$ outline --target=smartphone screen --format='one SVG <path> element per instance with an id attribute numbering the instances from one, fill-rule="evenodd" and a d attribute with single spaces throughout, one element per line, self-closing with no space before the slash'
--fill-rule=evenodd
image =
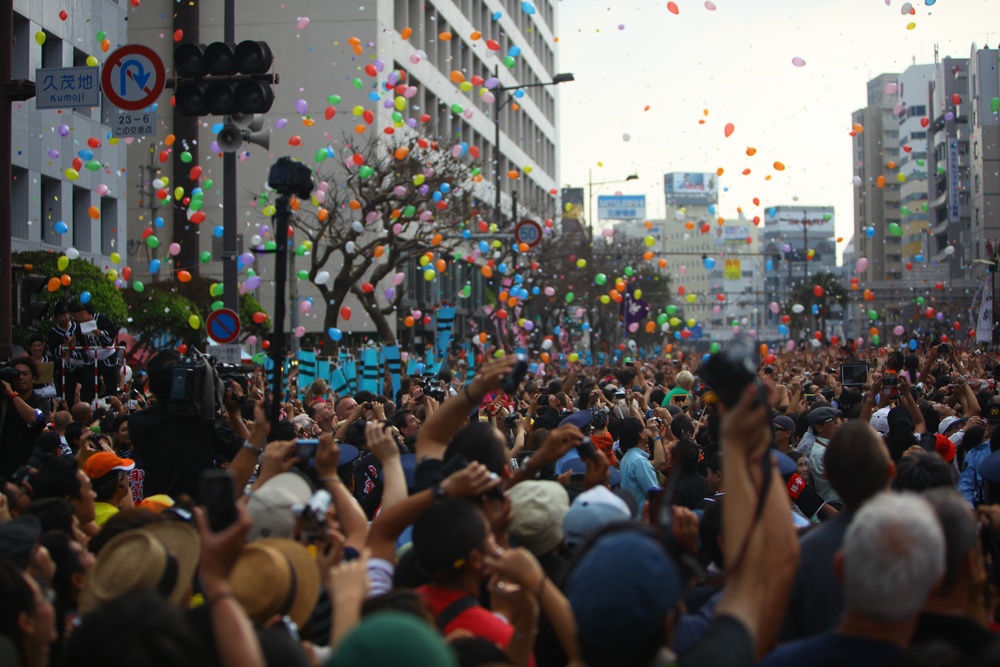
<path id="1" fill-rule="evenodd" d="M 210 527 L 213 532 L 220 532 L 235 522 L 237 517 L 234 495 L 233 477 L 226 470 L 207 470 L 202 473 L 200 482 L 201 502 L 206 508 L 208 515 Z"/>
<path id="2" fill-rule="evenodd" d="M 296 443 L 295 456 L 303 461 L 309 461 L 315 457 L 318 446 L 318 439 L 299 439 Z"/>
<path id="3" fill-rule="evenodd" d="M 862 363 L 856 363 L 854 364 L 842 364 L 840 368 L 840 376 L 841 384 L 845 386 L 863 386 L 867 381 L 869 369 L 868 364 Z"/>

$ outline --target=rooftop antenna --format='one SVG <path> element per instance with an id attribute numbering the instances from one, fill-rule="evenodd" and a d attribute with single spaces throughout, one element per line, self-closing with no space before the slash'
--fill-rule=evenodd
<path id="1" fill-rule="evenodd" d="M 939 47 L 938 43 L 935 43 L 934 48 L 934 63 L 936 64 L 940 64 L 939 51 Z"/>

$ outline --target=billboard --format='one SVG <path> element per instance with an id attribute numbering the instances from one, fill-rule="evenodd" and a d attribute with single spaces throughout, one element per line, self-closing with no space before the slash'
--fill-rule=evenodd
<path id="1" fill-rule="evenodd" d="M 717 203 L 718 185 L 718 177 L 712 173 L 677 172 L 665 174 L 664 187 L 667 205 L 708 205 Z"/>
<path id="2" fill-rule="evenodd" d="M 715 229 L 713 241 L 714 245 L 737 244 L 747 245 L 747 238 L 752 238 L 753 234 L 749 226 L 741 225 L 726 225 Z"/>
<path id="3" fill-rule="evenodd" d="M 584 212 L 584 188 L 563 188 L 561 192 L 564 211 L 563 216 L 565 218 L 578 220 Z"/>
<path id="4" fill-rule="evenodd" d="M 612 220 L 645 220 L 645 195 L 620 195 L 618 196 L 598 196 L 598 218 Z"/>
<path id="5" fill-rule="evenodd" d="M 724 262 L 724 275 L 725 279 L 734 280 L 739 280 L 742 276 L 741 259 L 733 259 L 727 258 Z"/>

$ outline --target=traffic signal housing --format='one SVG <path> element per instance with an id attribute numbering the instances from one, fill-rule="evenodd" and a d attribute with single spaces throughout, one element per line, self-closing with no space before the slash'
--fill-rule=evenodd
<path id="1" fill-rule="evenodd" d="M 48 277 L 26 273 L 18 275 L 17 271 L 14 281 L 14 314 L 15 324 L 22 326 L 29 326 L 44 315 L 50 306 L 48 302 L 39 298 L 48 283 Z"/>
<path id="2" fill-rule="evenodd" d="M 270 110 L 274 100 L 272 85 L 277 83 L 277 75 L 267 73 L 273 63 L 273 55 L 267 43 L 262 41 L 246 40 L 237 44 L 215 42 L 207 45 L 191 43 L 180 44 L 174 51 L 175 92 L 174 103 L 180 114 L 186 116 L 227 115 L 265 113 Z"/>

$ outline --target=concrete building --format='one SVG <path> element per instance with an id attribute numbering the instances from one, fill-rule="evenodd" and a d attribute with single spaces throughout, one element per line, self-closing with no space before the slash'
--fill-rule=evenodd
<path id="1" fill-rule="evenodd" d="M 512 190 L 517 190 L 519 212 L 542 219 L 555 216 L 557 199 L 548 193 L 558 187 L 558 87 L 531 87 L 500 112 L 500 154 L 494 148 L 494 105 L 484 102 L 478 91 L 462 92 L 449 76 L 455 70 L 466 77 L 497 75 L 503 87 L 550 82 L 557 71 L 555 1 L 536 0 L 533 15 L 522 11 L 521 3 L 508 0 L 380 0 L 363 4 L 344 0 L 304 0 L 290 9 L 281 3 L 241 0 L 235 30 L 237 41 L 252 39 L 268 41 L 281 82 L 274 87 L 276 99 L 264 122 L 271 133 L 270 151 L 245 144 L 238 154 L 238 218 L 240 241 L 238 252 L 244 252 L 261 224 L 270 224 L 254 203 L 274 159 L 287 154 L 313 166 L 316 149 L 331 145 L 339 160 L 344 140 L 355 141 L 352 107 L 361 106 L 374 112 L 373 133 L 390 124 L 393 108 L 385 108 L 378 86 L 392 69 L 405 71 L 408 83 L 417 89 L 404 116 L 431 115 L 432 133 L 445 141 L 455 139 L 479 148 L 484 176 L 480 198 L 492 207 L 494 174 L 500 170 L 504 210 L 510 210 Z M 203 275 L 221 279 L 221 241 L 211 231 L 221 223 L 222 160 L 212 145 L 218 117 L 202 117 L 187 136 L 176 127 L 168 110 L 162 114 L 158 136 L 133 143 L 129 158 L 132 188 L 143 188 L 138 166 L 147 164 L 151 146 L 158 153 L 167 134 L 175 134 L 195 156 L 195 161 L 216 186 L 204 196 L 207 220 L 193 230 L 179 209 L 160 211 L 165 223 L 160 236 L 183 235 L 201 252 L 210 251 L 214 261 L 199 266 Z M 174 43 L 168 38 L 176 28 L 176 2 L 145 0 L 129 21 L 129 39 L 153 46 L 171 68 Z M 198 13 L 187 17 L 184 40 L 205 43 L 222 40 L 223 1 L 209 0 L 185 8 Z M 311 332 L 321 331 L 326 307 L 314 285 L 303 280 L 297 285 L 300 298 L 312 297 L 316 306 L 298 322 Z M 429 305 L 465 278 L 457 275 L 446 285 L 409 285 L 418 272 L 408 272 L 406 288 Z M 254 266 L 263 283 L 256 296 L 270 309 L 273 303 L 273 260 L 261 258 Z M 353 309 L 354 317 L 339 324 L 345 332 L 374 330 L 360 305 L 350 296 L 343 304 Z M 129 218 L 134 239 L 150 222 L 151 212 L 130 203 Z M 152 165 L 176 182 L 191 166 L 169 162 Z M 342 98 L 334 118 L 324 121 L 323 110 L 334 93 Z M 149 257 L 143 248 L 135 249 L 136 271 L 147 271 Z M 377 60 L 384 64 L 384 72 L 372 79 L 363 69 Z M 515 47 L 521 50 L 512 69 L 505 67 L 502 59 Z M 505 177 L 509 169 L 522 170 L 517 182 Z M 499 42 L 500 51 L 487 48 L 487 39 Z M 293 135 L 302 137 L 300 146 L 288 144 Z M 348 41 L 354 38 L 360 46 L 360 57 Z M 365 81 L 360 89 L 351 83 L 355 76 Z M 297 108 L 302 100 L 309 109 L 304 115 Z M 408 40 L 401 36 L 404 29 L 413 30 Z M 465 113 L 453 111 L 453 104 L 465 107 Z M 292 271 L 304 268 L 304 259 Z"/>
<path id="2" fill-rule="evenodd" d="M 12 161 L 12 194 L 11 219 L 13 251 L 43 249 L 62 253 L 72 247 L 79 251 L 80 257 L 106 269 L 111 252 L 125 253 L 126 235 L 127 166 L 125 142 L 110 138 L 113 111 L 102 96 L 99 106 L 37 109 L 37 99 L 12 105 L 13 152 L 4 158 Z M 51 3 L 28 0 L 14 0 L 12 78 L 34 80 L 38 94 L 45 92 L 46 77 L 36 81 L 36 72 L 40 68 L 86 67 L 89 56 L 103 60 L 102 46 L 95 36 L 103 31 L 111 49 L 126 42 L 126 22 L 128 3 L 102 0 L 67 0 L 59 4 L 67 13 L 64 21 Z M 75 158 L 99 168 L 80 168 L 78 180 L 70 180 L 65 173 Z"/>
<path id="3" fill-rule="evenodd" d="M 994 100 L 1000 97 L 1000 49 L 978 48 L 973 44 L 969 64 L 968 80 L 969 86 L 968 98 L 963 101 L 969 126 L 971 150 L 970 170 L 971 190 L 969 199 L 971 231 L 971 260 L 986 260 L 985 242 L 989 240 L 996 241 L 1000 236 L 1000 115 L 990 107 Z M 982 271 L 983 264 L 976 264 L 973 275 L 978 277 Z"/>

